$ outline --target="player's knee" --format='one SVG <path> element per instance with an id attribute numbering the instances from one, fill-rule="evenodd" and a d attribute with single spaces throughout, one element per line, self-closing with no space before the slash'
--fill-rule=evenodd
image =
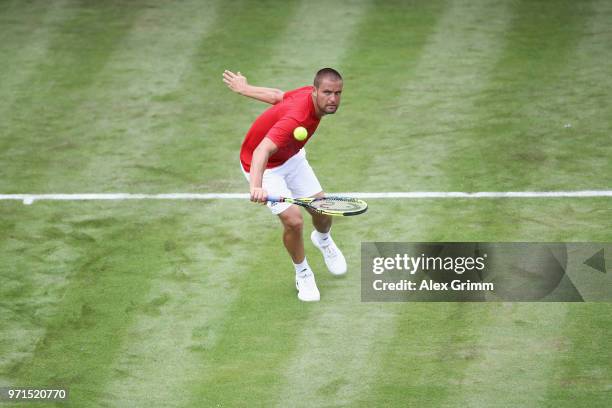
<path id="1" fill-rule="evenodd" d="M 286 230 L 296 231 L 297 232 L 302 232 L 304 223 L 302 215 L 299 209 L 290 208 L 283 212 L 281 217 L 283 225 Z"/>
<path id="2" fill-rule="evenodd" d="M 285 228 L 292 231 L 301 232 L 303 229 L 304 222 L 302 216 L 300 215 L 298 216 L 292 217 L 286 220 L 284 224 Z"/>

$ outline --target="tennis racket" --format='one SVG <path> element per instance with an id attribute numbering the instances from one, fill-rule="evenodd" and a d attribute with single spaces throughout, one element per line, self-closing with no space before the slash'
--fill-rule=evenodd
<path id="1" fill-rule="evenodd" d="M 335 216 L 351 216 L 361 214 L 367 211 L 368 206 L 366 202 L 362 200 L 353 198 L 332 196 L 320 198 L 288 198 L 277 196 L 268 196 L 268 202 L 282 202 L 289 203 L 301 206 L 307 209 L 313 210 L 318 213 Z"/>

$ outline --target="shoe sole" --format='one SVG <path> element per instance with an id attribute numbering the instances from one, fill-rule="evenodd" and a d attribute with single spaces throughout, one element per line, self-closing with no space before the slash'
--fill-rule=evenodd
<path id="1" fill-rule="evenodd" d="M 306 299 L 300 298 L 299 293 L 299 289 L 296 281 L 296 289 L 298 292 L 298 299 L 303 302 L 315 302 L 320 301 L 320 296 L 315 299 Z"/>
<path id="2" fill-rule="evenodd" d="M 303 302 L 316 302 L 320 301 L 320 297 L 315 299 L 306 299 L 300 298 L 298 295 L 298 299 Z"/>

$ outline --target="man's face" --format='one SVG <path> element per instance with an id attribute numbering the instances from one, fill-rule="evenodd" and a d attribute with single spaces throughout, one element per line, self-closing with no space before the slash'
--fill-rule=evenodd
<path id="1" fill-rule="evenodd" d="M 322 115 L 335 113 L 340 105 L 341 95 L 343 84 L 342 80 L 334 80 L 327 78 L 323 78 L 320 83 L 318 88 L 315 88 L 313 92 L 314 101 L 318 112 Z"/>

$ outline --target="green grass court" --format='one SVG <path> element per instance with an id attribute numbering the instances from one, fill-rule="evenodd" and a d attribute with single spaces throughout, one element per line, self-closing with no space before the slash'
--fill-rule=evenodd
<path id="1" fill-rule="evenodd" d="M 1 0 L 0 11 L 0 193 L 246 193 L 249 189 L 238 166 L 238 153 L 245 131 L 266 105 L 232 94 L 220 80 L 224 68 L 243 72 L 252 84 L 289 90 L 309 83 L 322 66 L 336 67 L 345 77 L 342 105 L 335 116 L 324 118 L 307 149 L 310 161 L 327 192 L 611 190 L 612 186 L 612 30 L 612 4 L 609 0 L 257 1 L 153 1 Z M 360 243 L 366 241 L 475 241 L 612 242 L 612 201 L 611 197 L 528 199 L 371 199 L 367 215 L 336 221 L 333 236 L 349 260 L 349 275 L 339 279 L 328 274 L 318 251 L 306 239 L 306 252 L 321 291 L 321 303 L 303 304 L 296 299 L 291 261 L 282 248 L 280 224 L 267 210 L 243 200 L 175 201 L 43 201 L 27 206 L 18 201 L 0 201 L 0 386 L 69 387 L 68 403 L 39 403 L 35 406 L 82 407 L 608 407 L 612 400 L 611 307 L 609 303 L 361 303 L 360 298 Z"/>

